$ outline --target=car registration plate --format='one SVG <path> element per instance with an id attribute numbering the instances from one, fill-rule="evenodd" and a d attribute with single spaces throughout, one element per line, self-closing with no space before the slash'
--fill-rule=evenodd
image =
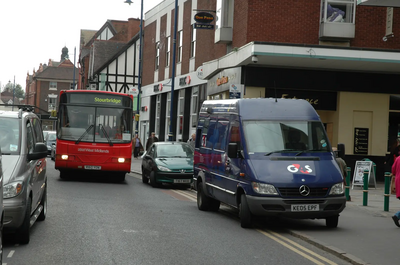
<path id="1" fill-rule="evenodd" d="M 88 170 L 101 170 L 101 166 L 95 166 L 85 165 L 84 168 Z"/>
<path id="2" fill-rule="evenodd" d="M 291 211 L 294 212 L 300 212 L 315 211 L 319 211 L 319 205 L 317 204 L 305 204 L 303 205 L 291 205 Z"/>
<path id="3" fill-rule="evenodd" d="M 172 182 L 177 183 L 189 183 L 192 181 L 189 179 L 174 179 L 174 181 Z"/>

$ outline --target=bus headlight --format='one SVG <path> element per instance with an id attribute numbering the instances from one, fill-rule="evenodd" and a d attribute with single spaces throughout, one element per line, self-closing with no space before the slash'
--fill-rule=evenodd
<path id="1" fill-rule="evenodd" d="M 120 163 L 124 163 L 125 162 L 125 158 L 118 158 L 118 162 Z"/>
<path id="2" fill-rule="evenodd" d="M 273 185 L 269 184 L 265 184 L 256 182 L 252 182 L 252 187 L 254 191 L 260 194 L 273 195 L 278 195 L 278 193 Z"/>
<path id="3" fill-rule="evenodd" d="M 344 193 L 343 182 L 339 182 L 341 183 L 334 184 L 331 188 L 329 195 L 340 195 Z"/>
<path id="4" fill-rule="evenodd" d="M 68 160 L 68 155 L 61 155 L 61 159 L 64 160 Z"/>

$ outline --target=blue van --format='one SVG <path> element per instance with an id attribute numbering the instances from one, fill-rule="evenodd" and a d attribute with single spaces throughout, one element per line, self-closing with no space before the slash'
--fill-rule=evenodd
<path id="1" fill-rule="evenodd" d="M 322 122 L 313 107 L 306 100 L 292 99 L 255 98 L 250 99 L 208 100 L 203 103 L 200 111 L 196 136 L 194 163 L 194 184 L 197 191 L 197 204 L 200 211 L 219 211 L 220 202 L 238 208 L 242 227 L 252 227 L 252 216 L 282 217 L 304 219 L 326 219 L 327 227 L 337 227 L 340 214 L 345 207 L 344 182 Z M 338 144 L 338 153 L 344 155 L 344 145 Z"/>

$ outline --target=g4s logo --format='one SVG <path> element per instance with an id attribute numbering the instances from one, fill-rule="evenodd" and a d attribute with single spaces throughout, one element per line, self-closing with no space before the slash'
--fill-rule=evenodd
<path id="1" fill-rule="evenodd" d="M 313 171 L 309 165 L 304 165 L 306 166 L 302 167 L 298 164 L 292 164 L 287 167 L 287 169 L 289 172 L 296 173 L 300 171 L 301 173 L 308 174 L 312 172 Z"/>

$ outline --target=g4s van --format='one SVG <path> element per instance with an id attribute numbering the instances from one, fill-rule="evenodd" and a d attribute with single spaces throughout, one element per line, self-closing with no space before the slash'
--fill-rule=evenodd
<path id="1" fill-rule="evenodd" d="M 194 184 L 197 191 L 197 205 L 200 210 L 218 211 L 221 202 L 238 208 L 242 227 L 251 227 L 253 216 L 281 217 L 303 219 L 326 219 L 327 227 L 337 227 L 340 214 L 346 206 L 343 179 L 322 122 L 313 107 L 306 100 L 288 99 L 260 99 L 238 99 L 205 101 L 201 107 L 196 135 L 194 162 Z M 344 154 L 344 145 L 338 145 L 339 154 Z"/>

